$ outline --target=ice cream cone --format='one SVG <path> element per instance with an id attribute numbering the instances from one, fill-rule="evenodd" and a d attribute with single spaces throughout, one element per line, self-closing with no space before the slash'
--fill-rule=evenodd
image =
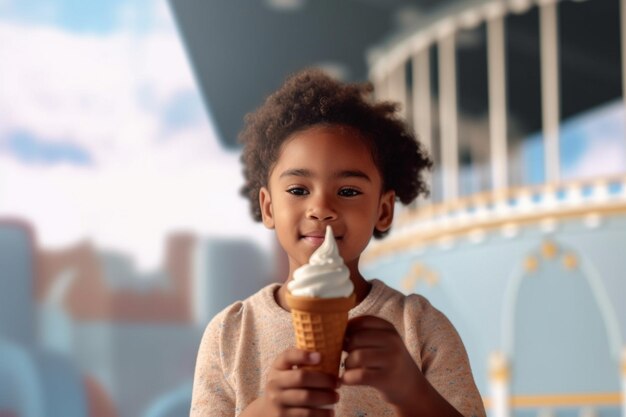
<path id="1" fill-rule="evenodd" d="M 323 298 L 294 296 L 287 292 L 286 301 L 291 310 L 292 320 L 296 338 L 296 344 L 299 349 L 321 353 L 321 362 L 317 365 L 307 366 L 303 368 L 324 372 L 337 376 L 339 372 L 343 341 L 348 319 L 348 312 L 355 304 L 355 295 L 351 293 L 350 297 L 330 298 Z"/>

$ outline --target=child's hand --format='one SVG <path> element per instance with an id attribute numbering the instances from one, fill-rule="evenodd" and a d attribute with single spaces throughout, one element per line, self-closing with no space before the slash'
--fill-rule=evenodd
<path id="1" fill-rule="evenodd" d="M 320 359 L 319 353 L 306 352 L 292 347 L 280 354 L 274 361 L 268 374 L 265 393 L 262 401 L 262 416 L 268 416 L 329 417 L 333 415 L 332 410 L 318 408 L 323 406 L 333 404 L 338 401 L 337 386 L 337 379 L 330 375 L 320 372 L 301 369 L 293 369 L 294 366 L 311 365 L 318 363 Z"/>
<path id="2" fill-rule="evenodd" d="M 403 406 L 415 400 L 424 386 L 425 379 L 420 370 L 407 350 L 400 336 L 392 324 L 382 319 L 371 316 L 363 316 L 351 320 L 348 324 L 344 348 L 348 353 L 345 363 L 345 370 L 341 382 L 346 385 L 366 385 L 376 388 L 388 403 L 398 406 Z"/>

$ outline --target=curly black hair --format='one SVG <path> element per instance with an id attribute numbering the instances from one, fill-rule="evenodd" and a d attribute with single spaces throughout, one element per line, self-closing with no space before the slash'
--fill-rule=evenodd
<path id="1" fill-rule="evenodd" d="M 390 102 L 372 102 L 369 98 L 374 88 L 369 84 L 342 84 L 319 70 L 307 69 L 289 77 L 279 89 L 268 97 L 260 107 L 245 117 L 244 127 L 239 136 L 244 146 L 241 158 L 245 182 L 240 193 L 249 199 L 252 217 L 257 221 L 262 220 L 259 196 L 261 187 L 266 186 L 272 169 L 279 156 L 281 145 L 295 133 L 316 125 L 339 125 L 354 128 L 366 138 L 374 159 L 383 180 L 383 191 L 394 189 L 397 200 L 407 205 L 420 195 L 427 195 L 429 190 L 423 176 L 424 170 L 432 168 L 432 162 L 426 151 L 406 125 L 397 115 L 397 104 Z M 385 232 L 375 230 L 373 235 L 377 238 L 384 236 Z"/>

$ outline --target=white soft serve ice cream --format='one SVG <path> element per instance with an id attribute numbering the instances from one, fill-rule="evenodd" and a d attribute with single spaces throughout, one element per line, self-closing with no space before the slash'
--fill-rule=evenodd
<path id="1" fill-rule="evenodd" d="M 352 293 L 354 288 L 350 278 L 350 273 L 339 253 L 331 226 L 327 226 L 324 242 L 320 246 L 311 256 L 308 263 L 295 270 L 293 274 L 293 280 L 288 283 L 288 289 L 293 296 L 324 298 L 328 298 L 349 297 Z"/>

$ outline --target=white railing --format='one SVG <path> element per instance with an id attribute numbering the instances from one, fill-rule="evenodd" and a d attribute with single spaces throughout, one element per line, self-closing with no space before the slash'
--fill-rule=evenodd
<path id="1" fill-rule="evenodd" d="M 580 218 L 587 227 L 593 228 L 599 225 L 603 216 L 613 213 L 626 213 L 626 176 L 571 181 L 555 184 L 544 184 L 536 186 L 526 186 L 493 192 L 485 192 L 441 203 L 407 209 L 397 215 L 390 236 L 380 241 L 373 241 L 364 256 L 365 262 L 387 254 L 433 244 L 449 246 L 451 241 L 462 238 L 478 243 L 485 237 L 486 232 L 497 229 L 506 237 L 514 237 L 519 233 L 521 226 L 529 224 L 538 224 L 542 230 L 549 232 L 555 228 L 559 220 L 570 218 Z"/>
<path id="2" fill-rule="evenodd" d="M 428 150 L 432 149 L 431 108 L 433 104 L 430 96 L 429 49 L 435 44 L 438 50 L 439 110 L 441 133 L 441 179 L 441 194 L 444 200 L 456 200 L 459 196 L 458 125 L 456 86 L 456 66 L 455 61 L 456 33 L 464 29 L 472 29 L 485 22 L 487 30 L 487 53 L 491 182 L 494 192 L 498 193 L 510 186 L 508 182 L 506 92 L 505 17 L 510 14 L 524 14 L 534 7 L 539 9 L 539 22 L 542 111 L 546 182 L 558 183 L 560 179 L 559 137 L 560 119 L 558 12 L 558 2 L 567 0 L 467 0 L 445 9 L 413 31 L 395 38 L 386 45 L 373 50 L 370 57 L 370 76 L 379 98 L 406 104 L 408 96 L 412 97 L 412 115 L 407 114 L 405 104 L 404 117 L 412 118 L 416 133 Z M 626 0 L 621 0 L 621 37 L 626 40 Z M 413 84 L 411 95 L 408 90 L 406 73 L 407 63 L 411 63 Z M 622 64 L 623 85 L 626 90 L 626 64 Z M 621 45 L 626 52 L 626 41 Z M 623 51 L 622 62 L 626 60 Z M 600 2 L 604 0 L 586 0 Z"/>

